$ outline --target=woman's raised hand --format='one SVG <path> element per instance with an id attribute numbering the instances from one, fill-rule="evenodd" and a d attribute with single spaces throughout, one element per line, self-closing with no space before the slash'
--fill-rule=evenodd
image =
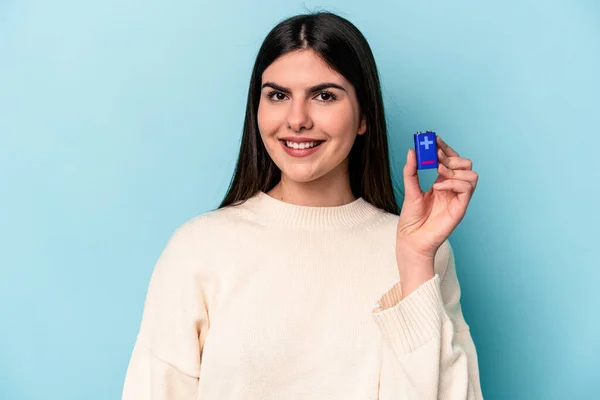
<path id="1" fill-rule="evenodd" d="M 472 161 L 462 157 L 437 135 L 439 169 L 439 174 L 431 189 L 426 192 L 422 191 L 418 180 L 416 155 L 413 149 L 409 149 L 403 172 L 405 191 L 405 195 L 397 228 L 396 255 L 401 278 L 403 297 L 429 279 L 434 276 L 433 265 L 436 252 L 463 218 L 478 181 L 478 174 L 472 170 Z"/>

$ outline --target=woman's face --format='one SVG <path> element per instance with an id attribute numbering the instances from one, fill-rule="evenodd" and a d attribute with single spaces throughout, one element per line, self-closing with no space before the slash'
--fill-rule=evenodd
<path id="1" fill-rule="evenodd" d="M 262 85 L 257 120 L 261 137 L 269 155 L 282 172 L 282 180 L 303 183 L 316 180 L 326 176 L 331 179 L 348 179 L 348 156 L 357 135 L 365 134 L 367 121 L 359 119 L 359 107 L 354 88 L 343 76 L 333 70 L 311 50 L 301 50 L 288 53 L 275 60 L 262 74 Z M 298 142 L 308 140 L 321 142 L 317 147 L 310 149 L 285 149 L 288 145 L 299 147 L 297 143 L 289 143 L 285 139 Z"/>

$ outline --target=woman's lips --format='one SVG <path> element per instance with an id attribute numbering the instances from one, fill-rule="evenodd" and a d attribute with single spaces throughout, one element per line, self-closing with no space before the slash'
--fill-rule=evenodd
<path id="1" fill-rule="evenodd" d="M 286 143 L 284 140 L 280 140 L 280 142 L 285 151 L 290 155 L 296 157 L 304 157 L 312 154 L 319 150 L 323 142 L 320 142 L 315 146 L 311 148 L 303 149 L 296 149 L 287 147 Z"/>

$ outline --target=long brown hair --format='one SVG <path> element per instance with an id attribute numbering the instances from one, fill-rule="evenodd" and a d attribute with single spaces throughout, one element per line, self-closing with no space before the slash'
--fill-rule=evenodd
<path id="1" fill-rule="evenodd" d="M 328 11 L 294 16 L 277 24 L 265 38 L 258 52 L 250 80 L 244 124 L 239 154 L 234 174 L 227 192 L 218 209 L 245 201 L 259 191 L 267 192 L 281 180 L 281 171 L 269 156 L 260 136 L 257 119 L 263 71 L 279 57 L 291 51 L 302 49 L 311 49 L 321 56 L 331 67 L 347 79 L 355 89 L 362 116 L 366 117 L 367 127 L 365 134 L 357 136 L 349 155 L 349 174 L 351 189 L 355 197 L 363 197 L 366 201 L 383 210 L 398 215 L 399 209 L 395 198 L 389 162 L 387 131 L 383 102 L 377 68 L 369 45 L 362 33 L 348 20 Z"/>

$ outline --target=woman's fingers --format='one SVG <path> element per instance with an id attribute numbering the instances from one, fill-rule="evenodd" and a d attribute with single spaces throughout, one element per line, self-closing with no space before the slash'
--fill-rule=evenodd
<path id="1" fill-rule="evenodd" d="M 448 191 L 456 193 L 448 205 L 448 211 L 456 218 L 462 218 L 473 194 L 473 189 L 470 182 L 453 179 L 449 179 L 443 182 L 435 183 L 433 186 L 434 189 L 440 191 Z"/>
<path id="2" fill-rule="evenodd" d="M 405 191 L 405 200 L 407 199 L 410 201 L 418 198 L 422 193 L 419 181 L 417 170 L 416 155 L 412 149 L 409 149 L 405 166 L 404 167 L 403 172 Z"/>
<path id="3" fill-rule="evenodd" d="M 450 180 L 456 180 L 468 182 L 474 191 L 476 187 L 478 179 L 478 175 L 475 171 L 467 170 L 452 170 L 448 168 L 443 164 L 439 164 L 439 170 L 441 175 L 448 179 L 444 183 Z M 438 188 L 438 186 L 435 187 Z"/>
<path id="4" fill-rule="evenodd" d="M 440 136 L 437 136 L 438 146 L 439 144 L 438 153 L 438 157 L 439 161 L 447 167 L 452 170 L 472 170 L 473 164 L 470 159 L 460 157 L 458 153 L 442 140 Z"/>
<path id="5" fill-rule="evenodd" d="M 447 180 L 433 184 L 433 187 L 438 190 L 451 190 L 458 193 L 466 193 L 472 191 L 473 188 L 470 182 L 456 179 L 447 179 Z"/>
<path id="6" fill-rule="evenodd" d="M 442 149 L 445 154 L 450 157 L 460 157 L 458 153 L 442 140 L 440 136 L 436 136 L 437 138 L 437 143 L 439 148 Z"/>
<path id="7" fill-rule="evenodd" d="M 465 170 L 472 170 L 473 165 L 471 160 L 466 158 L 457 157 L 449 156 L 440 148 L 438 151 L 438 158 L 439 162 L 449 168 L 454 170 L 458 169 Z"/>

